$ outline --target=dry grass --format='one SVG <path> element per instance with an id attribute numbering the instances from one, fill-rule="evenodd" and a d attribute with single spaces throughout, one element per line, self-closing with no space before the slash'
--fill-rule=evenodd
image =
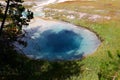
<path id="1" fill-rule="evenodd" d="M 102 1 L 98 0 L 100 1 L 70 1 L 62 3 L 60 3 L 52 5 L 50 5 L 46 6 L 53 9 L 56 8 L 54 9 L 59 9 L 74 10 L 80 12 L 84 12 L 92 14 L 97 14 L 111 16 L 118 16 L 118 15 L 120 12 L 120 6 L 119 5 L 120 1 L 113 1 L 103 0 L 105 1 L 101 0 Z"/>
<path id="2" fill-rule="evenodd" d="M 108 62 L 110 60 L 108 56 L 108 52 L 110 52 L 113 56 L 114 54 L 114 58 L 116 58 L 116 52 L 117 54 L 120 50 L 120 34 L 119 36 L 120 30 L 120 1 L 118 0 L 113 1 L 111 0 L 87 1 L 82 1 L 78 0 L 80 1 L 70 2 L 68 2 L 60 3 L 46 6 L 49 8 L 56 9 L 62 9 L 75 11 L 88 13 L 89 14 L 97 14 L 102 16 L 107 15 L 105 16 L 110 16 L 111 18 L 110 20 L 106 20 L 102 19 L 98 21 L 94 22 L 87 19 L 88 18 L 79 19 L 75 18 L 70 20 L 71 19 L 64 18 L 56 14 L 55 16 L 52 16 L 56 19 L 63 20 L 79 26 L 81 26 L 81 25 L 87 28 L 96 32 L 103 40 L 103 41 L 100 46 L 97 50 L 93 55 L 91 55 L 81 62 L 85 64 L 83 68 L 85 70 L 83 74 L 80 75 L 82 75 L 82 79 L 80 78 L 82 80 L 98 80 L 98 76 L 97 73 L 100 72 L 100 65 L 105 62 Z M 120 70 L 117 70 L 118 74 L 119 74 L 118 79 L 119 80 L 120 78 Z M 104 12 L 101 11 L 95 12 L 95 10 L 104 10 Z M 75 78 L 70 80 L 79 80 Z M 108 79 L 101 79 L 104 80 L 110 80 Z M 85 6 L 88 6 L 88 8 L 86 7 L 85 9 Z M 62 16 L 64 14 L 63 12 Z M 47 13 L 49 13 L 48 11 Z M 55 13 L 54 11 L 53 13 Z M 114 60 L 113 62 L 115 62 Z M 112 71 L 114 71 L 113 69 Z M 112 80 L 112 78 L 110 79 Z M 110 76 L 111 78 L 111 75 Z"/>

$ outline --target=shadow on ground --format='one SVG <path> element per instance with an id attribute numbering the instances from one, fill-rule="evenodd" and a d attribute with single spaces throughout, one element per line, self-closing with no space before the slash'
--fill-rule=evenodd
<path id="1" fill-rule="evenodd" d="M 78 64 L 77 62 L 79 61 L 70 61 L 54 62 L 43 61 L 37 60 L 33 60 L 28 58 L 23 55 L 16 53 L 16 51 L 14 51 L 12 46 L 10 47 L 11 46 L 6 46 L 1 44 L 0 49 L 1 47 L 0 56 L 0 80 L 64 80 L 72 76 L 78 76 L 81 72 L 81 68 L 82 64 Z"/>

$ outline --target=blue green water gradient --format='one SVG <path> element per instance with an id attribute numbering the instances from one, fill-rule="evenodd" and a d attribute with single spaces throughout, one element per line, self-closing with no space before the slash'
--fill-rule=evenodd
<path id="1" fill-rule="evenodd" d="M 100 44 L 100 41 L 94 33 L 86 29 L 79 27 L 66 23 L 58 22 L 59 23 L 48 25 L 46 23 L 46 26 L 33 28 L 32 31 L 28 30 L 28 32 L 32 32 L 29 38 L 27 34 L 26 33 L 26 37 L 23 39 L 27 42 L 27 46 L 26 47 L 22 47 L 22 50 L 26 56 L 36 59 L 40 59 L 52 61 L 59 60 L 69 60 L 80 59 L 84 56 L 88 54 L 90 54 L 94 52 Z"/>

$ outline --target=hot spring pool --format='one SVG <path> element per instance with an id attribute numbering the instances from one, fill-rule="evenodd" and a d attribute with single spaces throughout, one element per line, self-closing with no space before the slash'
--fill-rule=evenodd
<path id="1" fill-rule="evenodd" d="M 97 49 L 100 44 L 100 41 L 96 35 L 92 32 L 84 28 L 78 27 L 74 25 L 68 23 L 62 22 L 54 22 L 51 24 L 52 23 L 48 21 L 46 22 L 44 21 L 42 25 L 34 26 L 33 28 L 33 25 L 24 29 L 28 32 L 27 33 L 24 38 L 22 38 L 20 39 L 26 42 L 27 42 L 27 46 L 20 45 L 20 44 L 16 42 L 15 44 L 17 47 L 17 48 L 21 49 L 23 53 L 27 56 L 31 58 L 38 59 L 53 61 L 58 60 L 70 60 L 81 59 L 82 57 L 92 53 Z"/>

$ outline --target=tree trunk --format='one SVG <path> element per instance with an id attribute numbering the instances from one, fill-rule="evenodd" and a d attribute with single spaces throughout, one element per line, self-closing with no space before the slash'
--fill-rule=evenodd
<path id="1" fill-rule="evenodd" d="M 7 14 L 9 6 L 10 0 L 7 0 L 7 4 L 3 18 L 3 19 L 0 29 L 0 36 L 1 36 L 5 22 L 6 18 L 7 18 Z"/>

